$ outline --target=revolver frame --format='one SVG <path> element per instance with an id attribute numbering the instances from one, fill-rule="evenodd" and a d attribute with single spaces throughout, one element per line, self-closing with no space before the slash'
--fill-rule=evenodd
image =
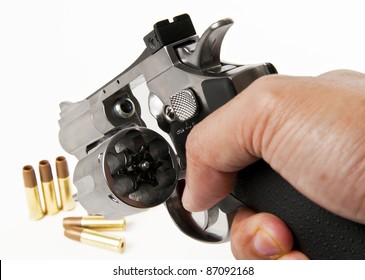
<path id="1" fill-rule="evenodd" d="M 242 204 L 231 195 L 217 206 L 205 212 L 202 223 L 197 223 L 193 215 L 182 208 L 181 199 L 186 168 L 185 143 L 188 135 L 192 128 L 212 112 L 227 102 L 258 78 L 265 75 L 277 73 L 273 65 L 269 63 L 250 65 L 240 65 L 221 62 L 220 57 L 221 44 L 226 33 L 233 23 L 232 19 L 223 19 L 210 26 L 200 38 L 196 35 L 194 27 L 189 16 L 185 14 L 174 18 L 173 23 L 166 20 L 156 23 L 153 30 L 144 37 L 146 48 L 135 62 L 119 75 L 84 100 L 76 103 L 64 102 L 60 104 L 61 111 L 59 140 L 65 151 L 76 156 L 79 161 L 74 172 L 74 183 L 78 190 L 77 199 L 90 214 L 101 214 L 110 219 L 118 218 L 143 211 L 148 208 L 166 202 L 168 210 L 177 225 L 189 236 L 204 241 L 219 242 L 227 240 L 230 224 L 230 217 L 224 218 L 225 226 L 219 225 L 219 230 L 213 229 L 213 225 L 218 225 L 218 220 L 222 217 L 221 212 L 230 213 Z M 160 129 L 169 135 L 172 145 L 163 146 L 163 159 L 154 157 L 156 163 L 169 166 L 162 170 L 169 174 L 168 183 L 157 187 L 159 193 L 153 201 L 149 197 L 156 195 L 151 186 L 154 175 L 149 175 L 148 179 L 143 179 L 141 184 L 131 183 L 128 191 L 122 191 L 126 200 L 117 194 L 113 185 L 118 183 L 113 179 L 123 176 L 123 182 L 130 181 L 126 176 L 133 173 L 134 179 L 138 177 L 138 170 L 144 170 L 141 166 L 132 162 L 132 152 L 124 152 L 139 148 L 150 149 L 150 142 L 163 141 L 157 133 L 147 128 L 141 117 L 139 98 L 148 98 L 149 111 L 156 120 Z M 133 90 L 144 82 L 149 90 L 149 96 L 134 96 Z M 111 165 L 119 165 L 118 159 L 130 165 L 121 167 L 113 174 Z M 129 139 L 132 144 L 126 145 L 122 143 L 128 133 L 136 135 Z M 156 183 L 166 181 L 162 172 Z M 139 191 L 139 187 L 144 189 L 137 195 L 132 193 Z M 149 166 L 153 161 L 144 162 L 145 166 Z M 138 141 L 145 143 L 136 147 Z M 167 152 L 171 160 L 166 160 Z"/>

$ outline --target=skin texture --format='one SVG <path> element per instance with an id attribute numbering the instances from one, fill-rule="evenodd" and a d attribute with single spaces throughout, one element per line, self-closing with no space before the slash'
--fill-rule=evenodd
<path id="1" fill-rule="evenodd" d="M 186 185 L 183 197 L 183 204 L 186 209 L 193 212 L 208 209 L 230 193 L 236 179 L 236 172 L 260 158 L 269 163 L 274 170 L 280 174 L 300 192 L 316 203 L 332 212 L 351 220 L 365 224 L 365 75 L 354 71 L 339 70 L 326 73 L 316 77 L 296 77 L 277 75 L 265 76 L 257 80 L 233 99 L 207 117 L 192 130 L 186 143 L 187 159 Z M 231 240 L 232 251 L 235 257 L 241 259 L 306 259 L 305 255 L 292 249 L 293 239 L 289 230 L 279 218 L 267 213 L 255 213 L 249 209 L 240 209 L 234 220 L 232 227 Z"/>

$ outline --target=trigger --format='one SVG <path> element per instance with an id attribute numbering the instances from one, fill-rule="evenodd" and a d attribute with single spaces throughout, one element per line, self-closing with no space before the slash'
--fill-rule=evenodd
<path id="1" fill-rule="evenodd" d="M 217 67 L 221 67 L 220 55 L 221 47 L 224 37 L 226 33 L 233 23 L 232 19 L 227 18 L 219 21 L 211 25 L 203 34 L 197 43 L 184 46 L 178 49 L 178 54 L 180 58 L 183 63 L 195 68 L 205 71 L 211 70 Z"/>
<path id="2" fill-rule="evenodd" d="M 219 210 L 218 207 L 212 207 L 204 212 L 204 217 L 205 215 L 203 230 L 207 230 L 208 228 L 212 226 L 217 222 L 219 214 Z"/>

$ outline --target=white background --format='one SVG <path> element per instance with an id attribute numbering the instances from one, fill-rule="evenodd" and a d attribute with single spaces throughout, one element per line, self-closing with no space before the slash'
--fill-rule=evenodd
<path id="1" fill-rule="evenodd" d="M 38 161 L 48 159 L 54 167 L 54 159 L 60 155 L 66 155 L 72 173 L 77 160 L 64 152 L 58 142 L 59 103 L 66 100 L 79 102 L 128 67 L 144 49 L 143 37 L 151 31 L 154 22 L 189 12 L 199 36 L 212 23 L 223 18 L 230 17 L 236 22 L 226 36 L 221 56 L 223 60 L 244 64 L 271 61 L 283 75 L 316 75 L 333 69 L 346 68 L 365 72 L 365 50 L 363 1 L 234 1 L 230 0 L 220 1 L 161 1 L 16 1 L 0 1 L 0 79 L 1 101 L 0 120 L 1 124 L 0 247 L 0 259 L 117 259 L 121 260 L 142 259 L 168 260 L 175 259 L 233 259 L 228 243 L 221 245 L 208 245 L 193 240 L 187 237 L 176 228 L 163 206 L 152 209 L 143 214 L 127 217 L 128 230 L 120 234 L 128 240 L 125 254 L 118 254 L 87 246 L 67 239 L 63 236 L 62 217 L 86 214 L 80 207 L 70 213 L 63 212 L 34 223 L 28 219 L 21 172 L 24 165 L 31 164 L 37 169 Z"/>

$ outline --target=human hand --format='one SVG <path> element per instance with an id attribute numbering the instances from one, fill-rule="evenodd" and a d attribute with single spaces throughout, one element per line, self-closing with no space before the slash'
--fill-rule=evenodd
<path id="1" fill-rule="evenodd" d="M 237 172 L 262 157 L 277 172 L 301 193 L 319 205 L 334 213 L 357 222 L 365 223 L 365 74 L 349 71 L 334 71 L 315 77 L 292 77 L 276 75 L 265 76 L 257 80 L 245 90 L 228 103 L 214 112 L 192 130 L 186 143 L 187 159 L 186 186 L 183 197 L 183 202 L 186 209 L 192 211 L 200 211 L 211 207 L 230 193 L 234 185 Z M 267 213 L 255 213 L 249 209 L 241 209 L 236 216 L 232 225 L 231 242 L 233 254 L 239 259 L 303 259 L 307 257 L 301 253 L 292 250 L 293 238 L 288 228 L 279 218 Z"/>

